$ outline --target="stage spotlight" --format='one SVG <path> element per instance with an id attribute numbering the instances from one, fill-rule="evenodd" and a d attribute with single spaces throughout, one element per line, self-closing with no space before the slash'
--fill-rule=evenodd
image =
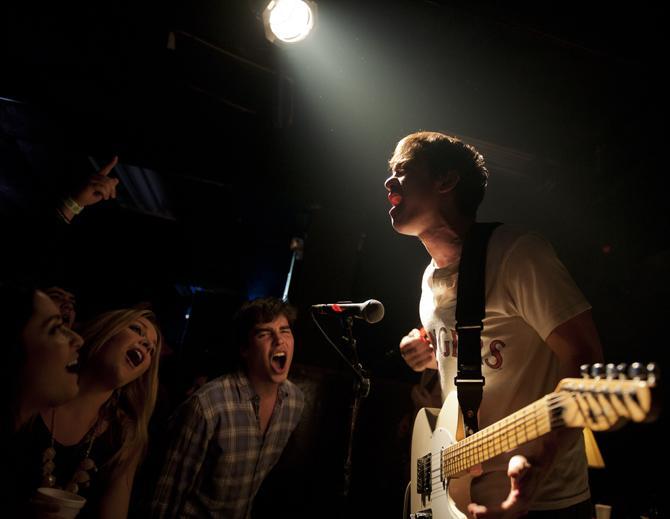
<path id="1" fill-rule="evenodd" d="M 316 4 L 308 0 L 271 0 L 263 12 L 263 19 L 266 37 L 272 42 L 279 40 L 285 43 L 295 43 L 303 40 L 308 36 L 315 24 L 316 12 Z"/>

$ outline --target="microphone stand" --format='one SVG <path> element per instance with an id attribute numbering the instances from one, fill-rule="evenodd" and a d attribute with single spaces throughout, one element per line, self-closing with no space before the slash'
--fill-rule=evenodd
<path id="1" fill-rule="evenodd" d="M 352 460 L 353 440 L 362 399 L 368 397 L 370 390 L 370 379 L 366 371 L 363 367 L 358 356 L 356 341 L 353 334 L 353 326 L 354 320 L 353 316 L 343 316 L 340 321 L 347 335 L 341 338 L 350 344 L 353 360 L 347 357 L 331 339 L 319 324 L 316 318 L 315 308 L 312 307 L 311 316 L 314 323 L 328 342 L 351 369 L 356 376 L 353 387 L 353 398 L 349 423 L 346 456 L 343 469 L 342 506 L 342 517 L 349 517 L 346 512 L 346 506 L 350 491 L 352 470 Z"/>
<path id="2" fill-rule="evenodd" d="M 352 470 L 352 449 L 355 429 L 362 399 L 368 397 L 370 390 L 370 380 L 358 357 L 357 346 L 356 341 L 353 335 L 353 317 L 349 316 L 341 319 L 347 334 L 345 339 L 350 345 L 353 355 L 353 362 L 347 361 L 356 375 L 353 388 L 353 399 L 351 407 L 348 435 L 346 456 L 344 464 L 344 476 L 342 494 L 345 504 L 349 495 Z"/>
<path id="3" fill-rule="evenodd" d="M 295 237 L 291 239 L 290 248 L 292 255 L 289 269 L 284 290 L 282 297 L 282 301 L 288 302 L 289 291 L 296 261 L 302 259 L 304 250 L 304 240 Z"/>

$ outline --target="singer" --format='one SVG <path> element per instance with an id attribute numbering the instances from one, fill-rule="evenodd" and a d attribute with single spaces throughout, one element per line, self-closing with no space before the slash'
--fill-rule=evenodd
<path id="1" fill-rule="evenodd" d="M 538 235 L 501 225 L 494 230 L 489 240 L 485 266 L 485 316 L 481 339 L 482 374 L 485 378 L 483 397 L 479 409 L 479 429 L 484 428 L 552 391 L 561 377 L 578 376 L 581 363 L 599 362 L 602 357 L 600 342 L 591 315 L 590 306 L 548 243 Z M 400 349 L 407 364 L 417 372 L 430 368 L 439 370 L 443 397 L 455 390 L 454 379 L 457 367 L 458 339 L 454 325 L 459 266 L 463 243 L 475 221 L 478 207 L 483 199 L 489 175 L 482 156 L 476 149 L 453 137 L 438 132 L 419 132 L 407 136 L 398 143 L 389 163 L 391 174 L 385 183 L 391 207 L 389 213 L 392 226 L 398 233 L 418 237 L 432 258 L 423 275 L 420 317 L 429 339 L 423 341 L 418 330 L 412 330 L 400 343 Z M 484 465 L 482 475 L 474 479 L 471 487 L 458 489 L 453 479 L 449 490 L 465 513 L 478 517 L 518 517 L 530 511 L 529 517 L 566 517 L 587 519 L 591 517 L 590 497 L 582 435 L 569 433 L 556 437 L 549 435 L 528 445 L 528 450 L 501 455 Z"/>

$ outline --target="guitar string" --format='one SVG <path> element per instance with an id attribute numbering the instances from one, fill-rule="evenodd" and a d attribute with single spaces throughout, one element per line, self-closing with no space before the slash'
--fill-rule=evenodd
<path id="1" fill-rule="evenodd" d="M 449 457 L 455 457 L 460 454 L 465 449 L 471 448 L 473 442 L 490 444 L 490 436 L 500 436 L 507 435 L 510 431 L 505 430 L 513 426 L 515 430 L 520 425 L 527 425 L 528 417 L 532 421 L 538 422 L 537 411 L 542 413 L 541 419 L 545 418 L 547 414 L 545 411 L 549 411 L 551 424 L 552 428 L 561 422 L 561 418 L 551 415 L 551 411 L 555 411 L 559 407 L 563 405 L 565 401 L 574 398 L 577 393 L 564 390 L 560 392 L 550 393 L 541 399 L 514 413 L 512 416 L 519 414 L 514 420 L 509 420 L 510 417 L 504 418 L 499 422 L 493 424 L 473 435 L 451 445 L 445 449 L 449 451 Z M 433 457 L 442 456 L 443 452 L 432 454 Z M 520 442 L 522 444 L 537 438 Z M 522 420 L 526 421 L 522 424 L 518 424 Z M 579 410 L 583 412 L 578 402 Z M 515 432 L 515 437 L 520 436 Z M 528 410 L 525 414 L 522 412 Z"/>
<path id="2" fill-rule="evenodd" d="M 447 472 L 455 470 L 459 472 L 478 462 L 470 463 L 470 460 L 474 457 L 484 456 L 483 461 L 502 453 L 513 449 L 520 445 L 537 438 L 545 433 L 538 434 L 533 437 L 528 437 L 539 432 L 541 427 L 549 425 L 551 430 L 561 423 L 560 418 L 552 417 L 551 412 L 557 408 L 564 399 L 560 399 L 547 399 L 548 405 L 543 406 L 537 405 L 515 419 L 502 424 L 494 425 L 490 430 L 484 429 L 478 437 L 474 435 L 462 442 L 456 443 L 439 453 L 433 455 L 433 457 L 445 456 L 449 458 Z M 525 441 L 519 441 L 519 427 L 524 427 Z M 517 441 L 517 446 L 512 446 L 508 438 L 513 433 Z M 533 425 L 536 431 L 529 431 L 529 425 Z M 433 472 L 444 472 L 439 466 Z M 461 469 L 462 464 L 467 465 Z"/>
<path id="3" fill-rule="evenodd" d="M 472 443 L 483 443 L 490 442 L 491 436 L 500 436 L 511 431 L 507 430 L 512 428 L 517 429 L 519 425 L 527 426 L 532 422 L 537 424 L 539 420 L 546 418 L 546 410 L 550 411 L 558 407 L 554 405 L 548 406 L 535 406 L 535 409 L 530 409 L 525 413 L 521 413 L 512 420 L 507 419 L 507 421 L 494 424 L 467 438 L 450 446 L 445 449 L 450 457 L 459 455 L 463 450 L 472 449 Z M 538 418 L 538 411 L 542 412 L 542 416 Z M 433 456 L 438 456 L 444 453 L 437 453 Z"/>
<path id="4" fill-rule="evenodd" d="M 562 406 L 565 401 L 574 398 L 575 394 L 564 391 L 547 395 L 542 399 L 528 406 L 528 412 L 525 414 L 521 413 L 527 408 L 525 408 L 513 414 L 521 414 L 515 420 L 502 419 L 498 424 L 492 424 L 492 429 L 482 436 L 476 434 L 447 447 L 449 457 L 455 457 L 461 454 L 463 450 L 471 449 L 473 442 L 480 442 L 490 444 L 490 439 L 486 436 L 497 435 L 507 435 L 510 431 L 506 430 L 512 425 L 516 423 L 515 428 L 519 425 L 518 422 L 539 411 L 544 414 L 545 408 L 549 411 L 553 411 L 558 407 Z M 552 427 L 555 426 L 557 421 L 560 423 L 561 419 L 551 416 L 552 423 Z M 580 411 L 584 414 L 585 412 L 581 405 L 577 401 Z M 437 453 L 432 455 L 435 457 L 440 456 L 441 453 Z M 537 420 L 534 414 L 531 418 Z M 511 447 L 506 450 L 510 450 L 516 447 Z M 485 432 L 487 428 L 479 432 Z M 501 422 L 508 420 L 505 424 Z M 515 432 L 517 439 L 519 435 Z"/>
<path id="5" fill-rule="evenodd" d="M 452 469 L 458 467 L 458 462 L 453 462 L 454 458 L 468 450 L 466 457 L 476 456 L 482 453 L 482 448 L 475 447 L 473 443 L 482 443 L 486 450 L 484 461 L 504 452 L 512 450 L 547 433 L 540 434 L 533 438 L 529 438 L 526 430 L 525 440 L 518 442 L 519 435 L 518 431 L 519 425 L 523 426 L 527 429 L 529 423 L 534 421 L 537 430 L 539 423 L 548 419 L 550 427 L 549 432 L 558 426 L 564 425 L 561 417 L 551 413 L 561 406 L 567 401 L 575 397 L 574 393 L 561 392 L 559 393 L 551 393 L 542 399 L 515 413 L 519 416 L 504 423 L 494 424 L 481 431 L 482 435 L 477 438 L 476 434 L 450 446 L 438 453 L 432 454 L 431 460 L 436 457 L 442 458 L 446 451 L 452 460 Z M 431 471 L 438 474 L 431 477 L 431 499 L 442 497 L 448 493 L 448 487 L 444 489 L 443 466 Z M 491 436 L 507 436 L 512 432 L 517 440 L 517 446 L 511 446 L 508 440 L 508 448 L 496 453 L 495 437 L 491 442 Z M 437 487 L 443 487 L 435 492 L 434 488 L 436 479 L 440 480 Z M 578 404 L 578 409 L 583 415 L 585 410 Z M 494 454 L 490 455 L 489 448 L 493 449 Z M 502 447 L 503 443 L 501 438 L 498 445 Z M 522 412 L 527 409 L 527 413 Z M 475 463 L 468 466 L 477 465 Z"/>
<path id="6" fill-rule="evenodd" d="M 495 437 L 508 435 L 513 432 L 517 439 L 517 446 L 537 438 L 541 435 L 526 440 L 518 443 L 519 434 L 517 429 L 522 425 L 526 430 L 526 438 L 528 438 L 528 426 L 532 424 L 537 430 L 543 421 L 550 421 L 550 430 L 560 423 L 560 418 L 551 417 L 551 412 L 561 406 L 563 402 L 569 398 L 567 395 L 550 394 L 541 401 L 531 404 L 529 409 L 523 409 L 515 419 L 497 425 L 493 424 L 480 432 L 450 446 L 441 452 L 433 454 L 431 459 L 442 456 L 446 453 L 448 457 L 454 459 L 464 454 L 468 457 L 478 454 L 485 448 L 489 454 L 488 450 L 492 448 L 494 453 L 491 457 L 514 448 L 507 442 L 508 448 L 496 453 Z M 440 472 L 442 468 L 438 467 L 430 472 Z M 482 443 L 481 447 L 476 447 L 473 443 Z M 502 438 L 498 444 L 502 447 Z"/>
<path id="7" fill-rule="evenodd" d="M 431 474 L 431 500 L 447 494 L 448 489 L 444 488 L 445 479 L 448 481 L 452 475 L 463 471 L 477 463 L 471 463 L 462 469 L 454 471 L 460 465 L 456 462 L 451 463 L 452 467 L 446 471 L 446 478 L 443 478 L 444 471 L 440 468 L 430 471 L 436 474 Z M 490 439 L 486 440 L 486 457 L 483 461 L 499 454 L 514 449 L 508 444 L 508 448 L 498 452 L 495 451 L 496 445 L 490 446 Z M 536 410 L 532 415 L 528 414 L 523 418 L 530 418 L 524 421 L 525 426 L 532 421 L 536 422 L 546 420 L 546 412 L 538 418 Z M 552 422 L 550 430 L 556 425 L 561 423 L 560 418 L 549 419 Z M 494 434 L 506 434 L 511 431 L 506 431 L 509 427 L 498 429 Z M 466 456 L 469 458 L 474 454 L 470 451 Z M 537 438 L 542 435 L 539 435 L 526 441 L 530 441 Z M 489 448 L 493 449 L 493 454 L 490 456 Z M 558 406 L 549 406 L 549 409 L 554 409 Z M 519 437 L 515 430 L 514 432 L 515 436 Z M 526 442 L 517 443 L 518 446 Z M 499 445 L 502 447 L 502 441 Z M 441 452 L 436 455 L 439 456 Z M 514 420 L 517 422 L 520 420 Z"/>
<path id="8" fill-rule="evenodd" d="M 560 402 L 555 399 L 548 400 L 547 405 L 531 404 L 530 409 L 525 408 L 515 413 L 517 416 L 512 420 L 508 418 L 504 419 L 457 443 L 447 448 L 450 455 L 457 454 L 464 449 L 471 448 L 471 443 L 487 441 L 493 435 L 501 435 L 509 432 L 510 427 L 518 428 L 518 425 L 527 425 L 529 421 L 537 422 L 547 417 L 547 411 L 554 411 L 566 399 L 562 398 Z M 538 411 L 543 415 L 538 417 Z M 546 404 L 547 402 L 539 402 Z M 523 424 L 519 423 L 523 421 Z"/>
<path id="9" fill-rule="evenodd" d="M 539 424 L 538 420 L 546 419 L 546 411 L 549 411 L 551 425 L 550 430 L 561 424 L 561 418 L 554 416 L 551 412 L 562 406 L 568 399 L 574 399 L 576 395 L 582 393 L 564 391 L 547 394 L 544 398 L 516 412 L 519 416 L 513 420 L 504 419 L 500 422 L 508 422 L 494 424 L 481 431 L 484 435 L 475 434 L 446 448 L 448 457 L 453 459 L 461 456 L 466 451 L 466 457 L 476 455 L 481 452 L 483 448 L 490 449 L 493 442 L 494 453 L 491 457 L 513 449 L 508 442 L 508 448 L 503 450 L 499 453 L 495 453 L 495 438 L 491 441 L 491 436 L 507 436 L 512 431 L 517 439 L 517 447 L 546 433 L 540 434 L 534 438 L 528 439 L 519 443 L 518 439 L 519 435 L 517 431 L 519 425 L 528 426 L 529 420 Z M 432 454 L 432 459 L 443 455 L 443 452 Z M 578 401 L 577 403 L 580 411 L 584 414 L 582 407 Z M 474 446 L 473 443 L 482 443 L 483 445 L 479 447 Z M 543 415 L 539 418 L 537 417 L 538 411 Z M 440 472 L 439 468 L 432 472 Z M 524 415 L 523 410 L 528 410 Z M 502 438 L 499 445 L 502 446 Z M 522 424 L 518 423 L 523 420 Z"/>
<path id="10" fill-rule="evenodd" d="M 439 461 L 437 468 L 431 470 L 432 479 L 443 479 L 443 474 L 447 477 L 451 477 L 456 474 L 461 473 L 478 464 L 517 447 L 527 442 L 525 441 L 518 442 L 517 445 L 509 445 L 505 446 L 503 442 L 493 443 L 489 441 L 482 449 L 465 452 L 465 459 L 454 459 L 444 462 L 445 467 L 439 467 Z M 542 434 L 533 437 L 527 436 L 529 441 L 539 438 Z"/>

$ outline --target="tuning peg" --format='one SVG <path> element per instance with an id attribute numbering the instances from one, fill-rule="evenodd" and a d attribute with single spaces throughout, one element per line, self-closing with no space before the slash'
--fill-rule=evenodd
<path id="1" fill-rule="evenodd" d="M 655 383 L 659 376 L 660 376 L 659 369 L 656 363 L 652 362 L 649 362 L 646 367 L 647 373 L 647 377 L 648 381 L 652 384 Z"/>
<path id="2" fill-rule="evenodd" d="M 580 367 L 580 373 L 582 377 L 587 379 L 589 378 L 590 370 L 590 365 L 588 364 L 582 364 Z"/>
<path id="3" fill-rule="evenodd" d="M 619 374 L 616 365 L 612 363 L 608 363 L 605 367 L 605 372 L 607 380 L 608 379 L 614 379 L 618 378 Z"/>
<path id="4" fill-rule="evenodd" d="M 644 365 L 640 364 L 642 363 L 634 362 L 628 369 L 628 377 L 632 379 L 646 379 L 647 373 Z"/>
<path id="5" fill-rule="evenodd" d="M 628 367 L 629 366 L 625 363 L 621 363 L 616 366 L 616 369 L 619 375 L 619 378 L 624 379 L 627 377 Z"/>
<path id="6" fill-rule="evenodd" d="M 601 378 L 604 374 L 605 372 L 605 368 L 603 364 L 601 363 L 596 363 L 592 365 L 591 370 L 591 377 L 597 379 Z"/>

